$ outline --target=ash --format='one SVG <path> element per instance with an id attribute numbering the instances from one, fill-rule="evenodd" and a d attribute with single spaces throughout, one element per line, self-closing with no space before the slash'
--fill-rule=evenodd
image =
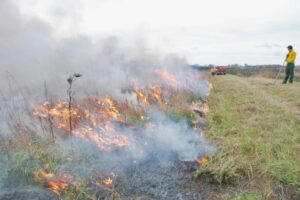
<path id="1" fill-rule="evenodd" d="M 201 200 L 201 193 L 199 185 L 194 182 L 193 177 L 193 172 L 198 166 L 196 162 L 187 162 L 175 161 L 168 163 L 161 164 L 158 160 L 153 160 L 137 164 L 133 167 L 126 170 L 117 182 L 116 188 L 122 196 L 132 196 L 133 194 L 140 197 L 144 196 L 140 199 L 145 200 L 151 199 L 154 200 Z"/>
<path id="2" fill-rule="evenodd" d="M 15 189 L 10 188 L 2 189 L 0 187 L 0 200 L 57 200 L 59 199 L 55 194 L 48 190 L 42 188 L 27 186 L 29 187 L 17 188 L 13 188 Z"/>

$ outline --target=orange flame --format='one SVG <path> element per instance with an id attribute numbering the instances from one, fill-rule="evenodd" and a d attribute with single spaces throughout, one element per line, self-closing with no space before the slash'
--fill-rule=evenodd
<path id="1" fill-rule="evenodd" d="M 102 179 L 101 184 L 107 187 L 112 187 L 115 179 L 116 179 L 116 174 L 113 172 L 111 172 L 109 176 L 109 177 Z"/>
<path id="2" fill-rule="evenodd" d="M 59 196 L 63 194 L 72 184 L 74 181 L 72 176 L 66 173 L 62 173 L 57 175 L 55 175 L 51 173 L 46 173 L 45 171 L 41 170 L 40 169 L 37 173 L 38 177 L 43 181 L 46 187 Z"/>
<path id="3" fill-rule="evenodd" d="M 138 102 L 143 103 L 143 104 L 148 106 L 154 103 L 158 103 L 161 106 L 165 105 L 164 104 L 163 98 L 163 94 L 162 90 L 159 86 L 149 85 L 145 89 L 141 89 L 138 85 L 137 81 L 135 80 L 133 80 L 133 86 L 136 94 L 136 98 Z"/>
<path id="4" fill-rule="evenodd" d="M 197 161 L 199 165 L 205 165 L 208 161 L 208 157 L 202 157 L 204 158 L 199 158 Z"/>
<path id="5" fill-rule="evenodd" d="M 117 121 L 122 122 L 124 121 L 122 117 L 117 109 L 114 104 L 112 100 L 108 98 L 99 98 L 97 102 L 100 107 L 100 109 L 103 115 L 106 116 L 106 119 L 109 120 L 113 119 Z"/>
<path id="6" fill-rule="evenodd" d="M 56 102 L 51 104 L 51 103 L 47 101 L 42 104 L 33 114 L 40 117 L 45 119 L 49 118 L 53 119 L 54 123 L 55 124 L 57 128 L 62 129 L 66 131 L 70 131 L 69 120 L 69 116 L 71 113 L 71 117 L 74 124 L 76 124 L 80 121 L 85 117 L 81 110 L 76 106 L 72 106 L 69 113 L 69 107 L 68 102 L 64 102 L 60 100 Z M 71 127 L 74 128 L 76 127 Z"/>
<path id="7" fill-rule="evenodd" d="M 159 104 L 161 107 L 163 104 L 162 96 L 162 92 L 161 88 L 154 86 L 149 86 L 150 90 L 151 90 L 152 94 L 156 100 Z"/>
<path id="8" fill-rule="evenodd" d="M 95 143 L 99 150 L 104 151 L 109 151 L 113 150 L 113 147 L 117 147 L 120 148 L 131 145 L 127 137 L 116 132 L 115 131 L 113 127 L 109 127 L 109 125 L 107 122 L 106 127 L 102 128 L 102 131 L 100 131 L 96 132 L 93 128 L 89 127 L 83 127 L 79 129 L 74 131 L 74 133 L 73 133 L 76 137 L 88 142 L 91 141 Z M 111 130 L 108 129 L 111 128 Z"/>
<path id="9" fill-rule="evenodd" d="M 106 178 L 102 180 L 102 183 L 104 186 L 111 187 L 113 183 L 113 180 L 110 178 Z"/>
<path id="10" fill-rule="evenodd" d="M 138 102 L 143 103 L 146 105 L 149 105 L 148 97 L 146 93 L 138 86 L 138 84 L 137 80 L 133 80 L 133 86 L 136 94 L 136 98 Z"/>
<path id="11" fill-rule="evenodd" d="M 90 141 L 96 144 L 97 147 L 102 151 L 111 151 L 115 146 L 120 148 L 129 145 L 129 141 L 127 137 L 116 131 L 113 121 L 116 121 L 120 123 L 124 123 L 124 119 L 114 104 L 113 100 L 109 98 L 105 98 L 95 99 L 89 98 L 86 106 L 72 105 L 71 112 L 72 125 L 74 125 L 72 133 L 76 137 L 88 142 Z M 69 114 L 69 106 L 67 102 L 58 101 L 54 103 L 45 102 L 39 107 L 35 110 L 34 115 L 44 119 L 48 119 L 51 118 L 53 126 L 58 129 L 66 132 L 70 131 Z"/>
<path id="12" fill-rule="evenodd" d="M 147 105 L 149 105 L 148 98 L 148 96 L 144 93 L 142 89 L 137 89 L 136 92 L 136 94 L 138 102 L 141 102 Z"/>

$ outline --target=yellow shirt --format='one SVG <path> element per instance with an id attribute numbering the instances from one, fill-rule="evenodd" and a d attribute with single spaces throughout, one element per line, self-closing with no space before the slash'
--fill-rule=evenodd
<path id="1" fill-rule="evenodd" d="M 287 61 L 289 63 L 295 63 L 296 55 L 297 53 L 293 50 L 291 51 L 287 54 L 286 62 Z"/>

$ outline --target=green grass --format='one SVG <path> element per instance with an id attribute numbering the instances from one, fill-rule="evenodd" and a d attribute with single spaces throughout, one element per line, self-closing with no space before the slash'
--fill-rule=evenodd
<path id="1" fill-rule="evenodd" d="M 296 83 L 292 85 L 280 85 L 270 86 L 265 85 L 272 80 L 261 78 L 247 78 L 227 75 L 214 77 L 212 81 L 214 87 L 209 98 L 209 103 L 211 112 L 207 118 L 207 123 L 206 134 L 218 148 L 217 152 L 211 156 L 209 162 L 205 165 L 200 167 L 197 172 L 198 177 L 204 177 L 209 180 L 221 184 L 230 184 L 237 185 L 241 182 L 246 182 L 246 188 L 252 190 L 259 196 L 265 196 L 262 199 L 281 199 L 277 196 L 276 189 L 283 187 L 292 187 L 296 193 L 300 192 L 300 158 L 299 154 L 300 150 L 300 84 Z M 243 196 L 238 197 L 237 199 L 257 199 L 257 196 L 249 197 L 248 193 Z M 272 186 L 271 195 L 266 196 L 264 191 L 269 191 L 270 184 Z M 251 183 L 256 182 L 255 188 Z"/>
<path id="2" fill-rule="evenodd" d="M 198 119 L 198 117 L 196 113 L 190 110 L 186 109 L 184 109 L 180 110 L 175 108 L 171 108 L 167 110 L 166 109 L 166 114 L 172 121 L 177 122 L 182 121 L 180 120 L 185 120 L 188 122 L 186 123 L 193 124 L 191 123 Z"/>
<path id="3" fill-rule="evenodd" d="M 234 200 L 260 200 L 261 198 L 254 194 L 246 193 L 243 194 L 238 196 L 239 197 L 234 198 Z"/>
<path id="4" fill-rule="evenodd" d="M 51 149 L 51 146 L 45 141 L 33 136 L 34 137 L 28 136 L 30 137 L 23 138 L 19 140 L 15 140 L 6 145 L 4 148 L 8 150 L 6 153 L 9 160 L 9 167 L 1 176 L 1 180 L 4 185 L 9 186 L 23 185 L 34 184 L 40 184 L 36 174 L 38 170 L 43 170 L 52 173 L 56 172 L 61 163 L 61 159 L 55 156 Z"/>

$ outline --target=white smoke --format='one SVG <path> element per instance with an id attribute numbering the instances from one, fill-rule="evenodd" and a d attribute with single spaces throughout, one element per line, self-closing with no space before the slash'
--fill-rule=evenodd
<path id="1" fill-rule="evenodd" d="M 7 0 L 1 0 L 0 5 L 0 72 L 1 74 L 0 85 L 4 87 L 7 80 L 8 73 L 17 80 L 15 84 L 26 85 L 30 90 L 41 89 L 46 81 L 52 92 L 62 94 L 64 90 L 63 86 L 67 77 L 75 72 L 83 74 L 84 76 L 78 85 L 81 91 L 88 92 L 99 92 L 107 94 L 117 94 L 122 87 L 130 86 L 130 79 L 135 78 L 145 81 L 153 79 L 153 69 L 165 67 L 175 72 L 180 72 L 181 68 L 187 65 L 184 59 L 174 56 L 161 56 L 151 50 L 141 42 L 134 41 L 130 42 L 126 41 L 122 41 L 116 37 L 104 38 L 95 41 L 84 35 L 79 35 L 74 37 L 63 39 L 55 39 L 52 33 L 53 27 L 37 18 L 26 18 L 22 16 L 17 7 Z"/>
<path id="2" fill-rule="evenodd" d="M 61 39 L 54 38 L 52 33 L 53 27 L 38 18 L 25 18 L 19 11 L 17 7 L 8 0 L 0 0 L 0 72 L 1 102 L 6 107 L 1 109 L 1 130 L 0 135 L 9 135 L 9 129 L 7 125 L 8 118 L 7 114 L 9 110 L 19 114 L 16 118 L 21 118 L 26 122 L 33 124 L 28 118 L 26 108 L 29 101 L 41 101 L 45 99 L 45 86 L 50 98 L 66 98 L 66 90 L 68 86 L 67 79 L 72 73 L 79 73 L 83 75 L 74 85 L 77 97 L 96 94 L 100 96 L 110 96 L 122 100 L 129 97 L 122 93 L 122 89 L 132 87 L 132 79 L 145 86 L 157 80 L 157 76 L 153 72 L 157 69 L 165 69 L 173 73 L 184 88 L 199 96 L 205 95 L 208 89 L 206 81 L 202 81 L 188 70 L 188 65 L 185 59 L 175 55 L 160 55 L 142 42 L 136 41 L 123 41 L 115 36 L 93 40 L 84 34 L 73 37 Z M 162 163 L 167 163 L 174 157 L 170 154 L 175 153 L 178 159 L 184 161 L 194 161 L 201 155 L 211 150 L 205 140 L 188 126 L 186 122 L 174 123 L 163 114 L 152 110 L 149 115 L 151 119 L 149 123 L 155 123 L 155 129 L 141 129 L 137 133 L 125 128 L 121 130 L 128 137 L 134 145 L 123 153 L 117 154 L 110 154 L 100 153 L 91 145 L 72 137 L 68 140 L 58 140 L 56 144 L 58 150 L 64 154 L 74 157 L 78 154 L 87 154 L 86 159 L 101 166 L 119 163 L 136 160 L 141 161 L 153 156 L 159 158 Z M 61 170 L 73 168 L 73 163 L 66 163 Z M 37 123 L 33 126 L 39 130 L 41 129 Z M 197 145 L 202 145 L 203 149 L 199 149 Z"/>

